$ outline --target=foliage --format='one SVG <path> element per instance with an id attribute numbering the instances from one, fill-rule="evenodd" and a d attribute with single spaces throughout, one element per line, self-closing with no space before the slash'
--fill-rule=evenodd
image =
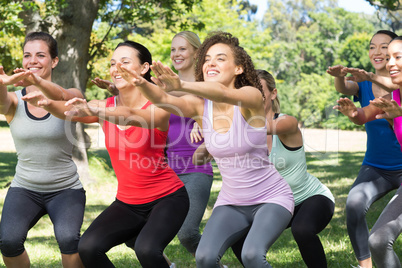
<path id="1" fill-rule="evenodd" d="M 99 0 L 99 11 L 90 36 L 89 61 L 86 69 L 90 78 L 86 84 L 86 98 L 91 99 L 103 99 L 109 96 L 108 92 L 93 85 L 90 80 L 96 77 L 111 79 L 108 71 L 110 56 L 118 43 L 127 39 L 134 40 L 143 44 L 151 51 L 154 59 L 170 65 L 170 42 L 174 34 L 182 30 L 196 31 L 202 41 L 209 32 L 218 30 L 227 31 L 238 37 L 241 44 L 253 59 L 256 68 L 269 70 L 278 81 L 283 110 L 299 119 L 301 124 L 317 127 L 325 127 L 334 126 L 334 120 L 339 120 L 338 126 L 347 129 L 355 127 L 342 116 L 335 118 L 335 113 L 328 110 L 339 96 L 334 89 L 331 77 L 325 73 L 328 66 L 338 64 L 372 70 L 368 57 L 367 46 L 372 34 L 386 25 L 375 16 L 350 12 L 338 7 L 336 0 L 305 0 L 293 1 L 267 0 L 268 8 L 261 22 L 252 18 L 257 9 L 246 0 L 205 0 L 159 1 L 155 0 L 137 1 L 121 1 Z M 22 53 L 20 51 L 24 31 L 22 11 L 29 8 L 40 13 L 42 24 L 56 22 L 51 18 L 59 15 L 57 5 L 64 6 L 68 0 L 13 2 L 7 5 L 5 1 L 0 1 L 0 21 L 2 28 L 0 32 L 0 61 L 8 72 L 20 65 Z"/>
<path id="2" fill-rule="evenodd" d="M 346 66 L 352 66 L 356 68 L 360 68 L 369 71 L 374 71 L 374 67 L 372 66 L 369 58 L 368 57 L 368 49 L 372 34 L 364 33 L 355 33 L 355 34 L 348 36 L 343 44 L 339 50 L 339 58 L 333 64 L 338 64 Z"/>
<path id="3" fill-rule="evenodd" d="M 385 8 L 391 10 L 395 10 L 402 9 L 401 2 L 400 0 L 365 0 L 368 2 L 372 5 L 375 6 Z"/>

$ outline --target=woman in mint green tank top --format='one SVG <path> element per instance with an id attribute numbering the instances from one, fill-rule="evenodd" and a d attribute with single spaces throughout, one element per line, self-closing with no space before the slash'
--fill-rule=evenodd
<path id="1" fill-rule="evenodd" d="M 291 221 L 287 227 L 290 227 L 293 235 L 297 243 L 303 259 L 308 267 L 327 267 L 325 252 L 318 235 L 329 223 L 334 213 L 334 198 L 330 190 L 315 177 L 307 172 L 307 167 L 303 143 L 303 138 L 297 122 L 296 118 L 283 114 L 279 114 L 280 107 L 274 78 L 269 72 L 262 70 L 256 70 L 261 81 L 266 98 L 265 105 L 265 110 L 267 115 L 268 129 L 267 143 L 270 150 L 270 159 L 284 179 L 288 182 L 294 195 L 295 203 L 295 207 L 294 214 Z"/>

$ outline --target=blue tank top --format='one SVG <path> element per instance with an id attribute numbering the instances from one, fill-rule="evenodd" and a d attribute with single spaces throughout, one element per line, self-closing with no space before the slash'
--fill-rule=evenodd
<path id="1" fill-rule="evenodd" d="M 367 136 L 367 147 L 364 159 L 362 165 L 367 165 L 386 170 L 398 170 L 402 169 L 402 153 L 394 132 L 386 119 L 378 119 L 366 123 L 365 125 Z M 369 105 L 369 101 L 375 99 L 372 89 L 372 83 L 368 81 L 358 83 L 359 91 L 358 97 L 354 97 L 354 101 L 359 101 L 362 107 Z"/>

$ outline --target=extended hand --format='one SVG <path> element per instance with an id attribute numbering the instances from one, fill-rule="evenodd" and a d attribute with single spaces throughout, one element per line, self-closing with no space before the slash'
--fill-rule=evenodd
<path id="1" fill-rule="evenodd" d="M 388 100 L 384 98 L 380 97 L 370 101 L 371 104 L 384 111 L 384 112 L 385 113 L 376 115 L 377 120 L 378 119 L 392 119 L 397 117 L 402 116 L 402 109 L 397 103 L 395 100 Z"/>
<path id="2" fill-rule="evenodd" d="M 50 104 L 50 100 L 40 91 L 36 91 L 28 93 L 24 96 L 21 97 L 21 99 L 29 103 L 34 106 L 43 108 L 44 107 L 48 106 Z"/>
<path id="3" fill-rule="evenodd" d="M 128 82 L 134 85 L 135 86 L 139 86 L 146 82 L 145 78 L 144 78 L 135 71 L 130 69 L 127 69 L 121 62 L 117 62 L 116 65 L 118 71 L 121 76 Z"/>
<path id="4" fill-rule="evenodd" d="M 65 112 L 65 115 L 69 117 L 78 116 L 76 117 L 96 116 L 98 111 L 98 107 L 94 106 L 90 106 L 85 99 L 77 98 L 73 98 L 65 103 L 65 106 L 71 106 L 70 110 Z"/>
<path id="5" fill-rule="evenodd" d="M 115 85 L 111 81 L 102 79 L 98 77 L 94 78 L 96 79 L 91 80 L 92 82 L 93 83 L 100 88 L 105 89 L 106 89 L 113 95 L 118 95 L 119 93 L 119 92 Z"/>
<path id="6" fill-rule="evenodd" d="M 14 82 L 14 86 L 19 86 L 26 87 L 32 85 L 37 85 L 41 82 L 42 78 L 41 77 L 37 75 L 32 73 L 31 71 L 23 69 L 24 68 L 16 68 L 14 71 L 15 74 L 20 74 L 25 73 L 26 75 L 23 79 L 15 83 Z"/>
<path id="7" fill-rule="evenodd" d="M 347 98 L 339 98 L 341 99 L 337 100 L 338 105 L 334 106 L 333 109 L 336 109 L 340 111 L 344 115 L 352 118 L 357 116 L 358 114 L 357 108 L 351 100 Z"/>
<path id="8" fill-rule="evenodd" d="M 1 84 L 6 85 L 11 85 L 16 83 L 24 79 L 30 75 L 31 73 L 30 71 L 20 72 L 10 76 L 6 75 L 4 71 L 3 66 L 0 66 L 0 76 Z"/>
<path id="9" fill-rule="evenodd" d="M 351 81 L 358 82 L 362 82 L 370 79 L 373 73 L 365 71 L 365 70 L 357 68 L 344 68 L 344 71 L 351 74 L 353 76 L 346 77 L 346 80 Z"/>
<path id="10" fill-rule="evenodd" d="M 337 66 L 328 67 L 327 71 L 326 72 L 331 75 L 335 77 L 342 77 L 346 76 L 347 72 L 345 71 L 345 67 L 341 65 L 335 65 Z"/>
<path id="11" fill-rule="evenodd" d="M 157 62 L 153 61 L 153 66 L 152 64 L 151 68 L 154 73 L 156 77 L 151 77 L 152 80 L 155 84 L 166 92 L 177 90 L 181 90 L 181 81 L 178 75 L 174 72 L 169 67 L 164 65 L 159 61 Z"/>

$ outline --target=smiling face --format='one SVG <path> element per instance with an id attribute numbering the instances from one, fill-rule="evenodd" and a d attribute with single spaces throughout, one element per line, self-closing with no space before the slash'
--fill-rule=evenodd
<path id="1" fill-rule="evenodd" d="M 110 68 L 110 75 L 114 83 L 118 89 L 120 89 L 131 85 L 124 79 L 122 77 L 119 73 L 116 67 L 116 62 L 121 62 L 126 68 L 134 70 L 142 76 L 148 71 L 144 63 L 142 65 L 138 56 L 138 51 L 135 49 L 128 46 L 119 46 L 114 52 L 112 56 Z"/>
<path id="2" fill-rule="evenodd" d="M 385 67 L 387 63 L 387 53 L 388 45 L 391 40 L 391 37 L 385 34 L 378 34 L 374 35 L 370 43 L 369 50 L 369 57 L 371 62 L 373 66 L 376 70 L 383 70 Z"/>
<path id="3" fill-rule="evenodd" d="M 234 55 L 230 47 L 225 44 L 219 43 L 210 47 L 207 52 L 205 58 L 203 66 L 203 75 L 204 81 L 216 81 L 221 83 L 227 86 L 234 86 L 234 82 L 237 75 L 242 74 L 243 70 L 241 66 L 236 66 L 235 61 Z"/>
<path id="4" fill-rule="evenodd" d="M 23 68 L 28 70 L 46 80 L 51 80 L 51 76 L 52 70 L 57 65 L 58 61 L 57 57 L 53 59 L 51 57 L 48 46 L 46 42 L 41 40 L 33 40 L 35 41 L 30 41 L 26 43 L 24 47 L 23 62 Z"/>
<path id="5" fill-rule="evenodd" d="M 392 42 L 391 42 L 388 47 L 388 51 L 389 61 L 386 67 L 389 72 L 391 78 L 393 83 L 402 86 L 402 41 L 400 40 L 396 40 Z"/>
<path id="6" fill-rule="evenodd" d="M 174 68 L 179 71 L 183 71 L 194 67 L 194 59 L 196 50 L 195 49 L 186 39 L 180 36 L 177 36 L 172 40 L 170 58 L 171 58 Z"/>

